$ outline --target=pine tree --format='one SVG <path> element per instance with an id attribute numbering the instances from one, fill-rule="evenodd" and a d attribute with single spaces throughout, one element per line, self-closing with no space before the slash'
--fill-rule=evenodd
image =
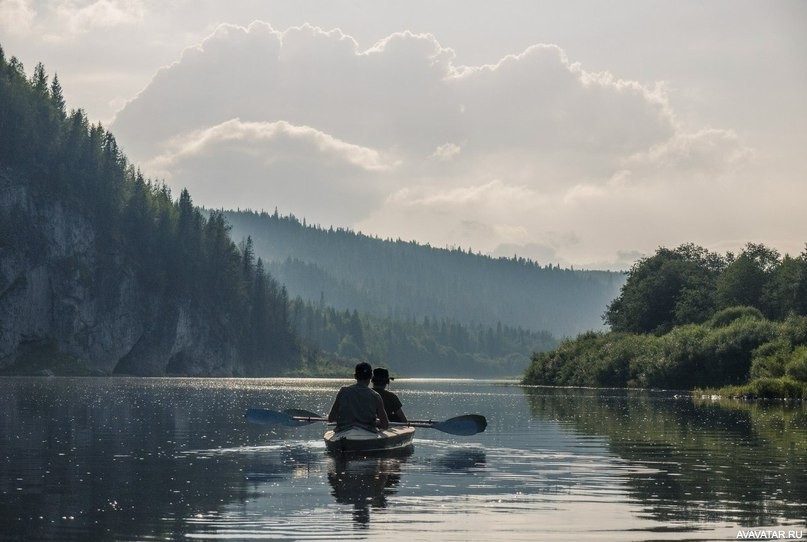
<path id="1" fill-rule="evenodd" d="M 56 110 L 58 116 L 60 120 L 64 119 L 66 115 L 65 108 L 66 104 L 63 96 L 63 92 L 57 74 L 54 74 L 54 77 L 50 89 L 51 100 Z"/>

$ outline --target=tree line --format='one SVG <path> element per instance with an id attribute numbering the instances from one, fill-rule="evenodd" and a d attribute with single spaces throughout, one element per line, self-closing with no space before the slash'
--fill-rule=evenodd
<path id="1" fill-rule="evenodd" d="M 603 319 L 611 326 L 611 332 L 587 333 L 563 342 L 554 351 L 535 354 L 523 381 L 533 384 L 671 388 L 680 389 L 733 387 L 725 392 L 735 395 L 790 397 L 807 397 L 807 250 L 797 257 L 781 256 L 776 250 L 761 244 L 750 243 L 737 255 L 730 253 L 722 256 L 690 243 L 674 249 L 660 248 L 655 255 L 638 261 L 631 269 L 619 296 L 609 305 Z"/>
<path id="2" fill-rule="evenodd" d="M 790 314 L 807 315 L 807 248 L 799 257 L 781 256 L 777 251 L 762 244 L 748 243 L 738 256 L 730 252 L 723 256 L 692 244 L 684 244 L 675 249 L 659 248 L 654 256 L 642 259 L 633 265 L 619 296 L 609 305 L 604 319 L 614 332 L 651 333 L 661 334 L 679 325 L 705 322 L 720 310 L 736 306 L 756 307 L 766 318 L 780 321 Z"/>
<path id="3" fill-rule="evenodd" d="M 556 339 L 548 332 L 536 332 L 499 324 L 495 326 L 465 325 L 444 319 L 399 320 L 380 318 L 350 310 L 340 310 L 317 303 L 307 302 L 298 297 L 290 305 L 290 319 L 308 354 L 302 374 L 340 372 L 338 360 L 352 368 L 352 364 L 359 360 L 368 360 L 375 365 L 384 365 L 400 376 L 512 376 L 523 372 L 533 352 L 546 350 L 557 345 Z"/>
<path id="4" fill-rule="evenodd" d="M 356 310 L 379 317 L 402 320 L 427 318 L 460 322 L 467 325 L 478 323 L 494 327 L 499 324 L 552 333 L 556 336 L 570 336 L 586 330 L 604 328 L 600 316 L 617 293 L 624 280 L 623 273 L 566 269 L 554 264 L 543 265 L 523 257 L 495 258 L 460 248 L 439 248 L 399 239 L 382 239 L 361 234 L 346 228 L 324 228 L 289 215 L 241 210 L 225 213 L 236 238 L 252 237 L 257 254 L 263 256 L 274 276 L 289 289 L 290 294 L 318 304 L 321 298 L 329 305 L 342 310 Z"/>

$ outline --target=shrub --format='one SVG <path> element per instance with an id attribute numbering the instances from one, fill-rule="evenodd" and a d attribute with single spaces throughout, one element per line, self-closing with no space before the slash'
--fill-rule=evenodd
<path id="1" fill-rule="evenodd" d="M 807 346 L 800 346 L 794 350 L 790 360 L 787 363 L 785 369 L 785 373 L 790 377 L 798 381 L 807 382 Z"/>
<path id="2" fill-rule="evenodd" d="M 734 306 L 722 310 L 714 314 L 707 324 L 711 327 L 716 328 L 724 327 L 739 319 L 748 318 L 758 320 L 764 320 L 764 317 L 760 310 L 754 307 L 744 306 Z"/>
<path id="3" fill-rule="evenodd" d="M 775 337 L 777 326 L 768 320 L 759 320 L 751 318 L 741 318 L 724 327 L 713 330 L 708 336 L 704 344 L 705 363 L 702 381 L 697 384 L 709 386 L 714 385 L 738 384 L 748 380 L 750 373 L 752 352 L 765 343 L 770 341 Z"/>
<path id="4" fill-rule="evenodd" d="M 781 336 L 776 339 L 763 344 L 753 351 L 752 356 L 752 362 L 750 374 L 751 378 L 776 378 L 784 376 L 785 372 L 785 366 L 791 355 L 792 351 L 792 344 Z"/>

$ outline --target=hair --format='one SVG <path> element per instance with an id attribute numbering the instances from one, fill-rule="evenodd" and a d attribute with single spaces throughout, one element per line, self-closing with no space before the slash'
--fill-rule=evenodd
<path id="1" fill-rule="evenodd" d="M 362 362 L 356 365 L 355 370 L 354 377 L 358 380 L 367 380 L 371 379 L 372 375 L 372 368 L 370 364 L 366 362 Z"/>
<path id="2" fill-rule="evenodd" d="M 373 370 L 372 382 L 374 386 L 383 387 L 387 385 L 392 380 L 389 375 L 389 371 L 385 368 L 378 368 L 378 367 Z"/>

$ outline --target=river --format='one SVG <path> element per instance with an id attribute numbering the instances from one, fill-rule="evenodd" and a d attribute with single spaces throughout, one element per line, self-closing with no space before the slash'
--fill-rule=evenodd
<path id="1" fill-rule="evenodd" d="M 418 428 L 412 451 L 402 455 L 344 460 L 327 455 L 322 441 L 323 423 L 297 428 L 257 426 L 244 422 L 244 409 L 254 406 L 276 409 L 297 408 L 326 413 L 339 386 L 350 382 L 332 379 L 28 378 L 0 377 L 0 540 L 443 540 L 447 541 L 494 540 L 732 540 L 762 533 L 807 540 L 807 407 L 799 404 L 765 404 L 699 400 L 666 392 L 522 387 L 511 382 L 460 380 L 397 380 L 392 384 L 410 418 L 439 420 L 470 412 L 487 416 L 486 432 L 464 437 Z"/>

